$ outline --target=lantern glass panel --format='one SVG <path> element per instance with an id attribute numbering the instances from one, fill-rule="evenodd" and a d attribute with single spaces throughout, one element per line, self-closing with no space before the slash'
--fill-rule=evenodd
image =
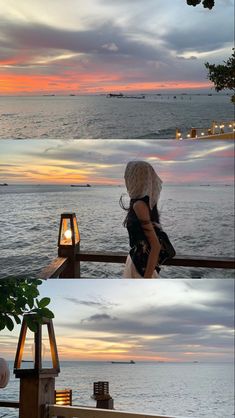
<path id="1" fill-rule="evenodd" d="M 74 230 L 75 236 L 75 244 L 79 242 L 80 241 L 80 237 L 78 227 L 77 221 L 75 216 L 73 219 Z"/>
<path id="2" fill-rule="evenodd" d="M 43 368 L 52 368 L 53 366 L 52 359 L 52 355 L 50 347 L 50 343 L 49 338 L 47 326 L 42 326 L 42 345 L 41 349 L 42 365 Z"/>
<path id="3" fill-rule="evenodd" d="M 70 218 L 63 218 L 62 223 L 60 240 L 60 244 L 63 245 L 72 245 L 72 235 L 73 235 L 71 226 L 71 222 Z"/>
<path id="4" fill-rule="evenodd" d="M 72 390 L 70 389 L 64 389 L 62 390 L 55 390 L 55 404 L 59 405 L 63 405 L 70 406 L 72 405 Z"/>

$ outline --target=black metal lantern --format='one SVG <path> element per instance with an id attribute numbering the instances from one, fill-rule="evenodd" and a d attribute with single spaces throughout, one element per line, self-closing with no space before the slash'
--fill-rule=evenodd
<path id="1" fill-rule="evenodd" d="M 76 254 L 79 249 L 80 237 L 77 221 L 75 213 L 62 213 L 61 216 L 59 233 L 58 244 L 58 255 L 61 257 L 70 257 Z"/>
<path id="2" fill-rule="evenodd" d="M 96 406 L 97 408 L 106 409 L 114 409 L 114 401 L 110 394 L 109 393 L 109 382 L 105 381 L 97 381 L 99 382 L 94 382 L 93 387 L 93 394 L 92 398 L 96 400 Z"/>
<path id="3" fill-rule="evenodd" d="M 32 363 L 32 367 L 26 368 L 21 367 L 24 352 L 26 336 L 28 327 L 26 318 L 30 315 L 31 318 L 36 317 L 33 313 L 24 315 L 21 329 L 18 343 L 14 366 L 14 373 L 16 377 L 28 376 L 32 376 L 49 375 L 57 376 L 60 370 L 59 360 L 58 355 L 57 348 L 54 331 L 52 320 L 44 317 L 41 324 L 36 322 L 36 330 L 34 334 L 34 342 L 33 347 L 34 359 Z M 53 367 L 49 368 L 42 368 L 42 353 L 43 349 L 42 338 L 42 327 L 46 325 L 48 333 L 49 342 L 50 350 L 50 355 Z"/>

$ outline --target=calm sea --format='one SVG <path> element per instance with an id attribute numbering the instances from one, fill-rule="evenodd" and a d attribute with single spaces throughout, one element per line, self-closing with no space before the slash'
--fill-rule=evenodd
<path id="1" fill-rule="evenodd" d="M 89 138 L 109 139 L 114 138 L 124 139 L 145 138 L 155 139 L 160 138 L 174 138 L 176 127 L 180 128 L 184 136 L 192 126 L 205 128 L 210 126 L 213 120 L 220 122 L 234 119 L 234 108 L 229 96 L 215 94 L 211 96 L 190 94 L 184 95 L 178 94 L 174 95 L 163 94 L 165 95 L 147 95 L 145 100 L 108 98 L 104 96 L 86 96 L 64 97 L 60 96 L 50 97 L 0 97 L 0 138 Z"/>
<path id="2" fill-rule="evenodd" d="M 0 277 L 12 276 L 17 277 L 27 277 L 36 275 L 57 256 L 57 245 L 60 215 L 64 212 L 75 212 L 77 216 L 81 238 L 81 249 L 91 251 L 128 251 L 129 245 L 127 231 L 122 225 L 126 214 L 119 205 L 119 198 L 125 191 L 124 187 L 112 187 L 72 188 L 68 186 L 9 186 L 0 188 L 0 215 L 1 223 L 0 246 Z M 234 194 L 232 186 L 185 186 L 164 186 L 159 204 L 162 225 L 168 234 L 178 254 L 183 255 L 215 256 L 219 257 L 234 256 L 234 219 L 233 206 Z M 190 278 L 219 277 L 233 277 L 233 272 L 211 269 L 202 269 L 164 266 L 160 277 Z M 82 277 L 92 278 L 99 277 L 122 277 L 123 265 L 116 264 L 82 263 Z"/>
<path id="3" fill-rule="evenodd" d="M 114 407 L 118 410 L 167 415 L 201 418 L 232 418 L 234 414 L 233 392 L 234 386 L 233 365 L 229 363 L 147 363 L 140 362 L 133 365 L 125 364 L 115 364 L 99 362 L 61 362 L 61 374 L 56 379 L 56 389 L 72 388 L 73 394 L 73 404 L 75 405 L 95 407 L 95 401 L 91 399 L 94 381 L 109 381 L 109 387 L 110 393 L 114 400 Z M 11 380 L 7 388 L 1 389 L 0 400 L 19 400 L 19 381 L 12 375 Z M 0 409 L 0 417 L 14 418 L 18 416 L 16 410 L 10 409 Z"/>

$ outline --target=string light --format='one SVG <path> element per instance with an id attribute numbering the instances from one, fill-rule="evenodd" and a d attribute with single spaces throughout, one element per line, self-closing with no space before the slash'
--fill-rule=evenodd
<path id="1" fill-rule="evenodd" d="M 211 128 L 208 128 L 208 132 L 207 134 L 204 132 L 203 131 L 197 134 L 197 129 L 199 132 L 200 128 L 192 128 L 190 133 L 187 133 L 186 136 L 187 138 L 196 139 L 201 136 L 210 135 L 221 135 L 225 133 L 230 134 L 228 133 L 232 131 L 229 131 L 228 128 L 232 129 L 233 127 L 232 132 L 235 132 L 235 122 L 223 122 L 220 124 L 215 124 L 215 122 L 213 122 L 213 124 Z M 176 136 L 178 140 L 182 140 L 182 133 L 177 131 Z M 215 133 L 214 129 L 218 128 L 221 130 L 216 132 Z M 224 127 L 226 130 L 226 132 L 224 132 Z M 192 131 L 194 131 L 193 133 L 192 135 Z"/>

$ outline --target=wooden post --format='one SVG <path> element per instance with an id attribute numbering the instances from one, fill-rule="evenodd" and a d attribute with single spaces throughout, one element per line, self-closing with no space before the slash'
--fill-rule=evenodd
<path id="1" fill-rule="evenodd" d="M 96 408 L 103 409 L 107 409 L 111 410 L 114 409 L 114 402 L 113 398 L 109 398 L 111 399 L 101 400 L 97 400 L 96 407 Z"/>
<path id="2" fill-rule="evenodd" d="M 197 134 L 197 132 L 196 128 L 191 128 L 190 137 L 192 138 L 196 138 Z"/>
<path id="3" fill-rule="evenodd" d="M 79 278 L 81 277 L 80 268 L 80 259 L 75 255 L 79 254 L 80 250 L 80 244 L 79 244 L 75 246 L 77 247 L 72 247 L 70 250 L 70 254 L 68 254 L 68 250 L 66 250 L 67 262 L 65 267 L 59 277 L 62 278 Z M 63 256 L 63 250 L 61 251 L 60 249 L 60 256 L 64 257 Z"/>
<path id="4" fill-rule="evenodd" d="M 20 393 L 19 414 L 19 418 L 46 418 L 45 407 L 46 404 L 54 404 L 55 377 L 49 376 L 41 376 L 25 376 L 20 378 Z"/>
<path id="5" fill-rule="evenodd" d="M 216 122 L 214 121 L 212 121 L 211 130 L 211 134 L 214 135 L 215 133 L 215 126 Z"/>

